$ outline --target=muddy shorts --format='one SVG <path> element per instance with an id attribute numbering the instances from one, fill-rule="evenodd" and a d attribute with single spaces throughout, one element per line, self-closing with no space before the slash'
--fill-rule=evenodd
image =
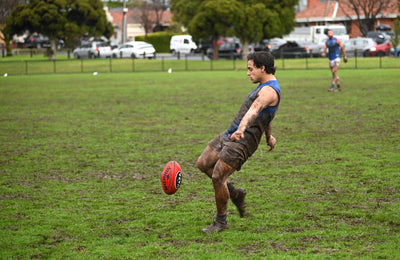
<path id="1" fill-rule="evenodd" d="M 228 141 L 224 139 L 225 132 L 223 132 L 208 143 L 208 144 L 213 150 L 217 152 L 219 158 L 226 163 L 236 170 L 240 172 L 241 167 L 254 152 L 257 148 L 257 146 L 252 148 L 250 152 L 244 144 L 237 142 Z"/>

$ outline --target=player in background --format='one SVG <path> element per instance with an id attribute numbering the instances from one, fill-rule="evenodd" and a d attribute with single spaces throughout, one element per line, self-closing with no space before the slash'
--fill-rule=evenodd
<path id="1" fill-rule="evenodd" d="M 274 57 L 268 52 L 257 52 L 248 54 L 247 61 L 247 75 L 252 82 L 260 84 L 255 89 L 251 91 L 243 103 L 233 120 L 229 128 L 210 141 L 198 159 L 197 164 L 199 169 L 212 179 L 215 195 L 215 201 L 217 209 L 217 214 L 213 224 L 202 230 L 207 233 L 218 232 L 228 228 L 227 219 L 227 209 L 230 198 L 238 210 L 241 217 L 245 216 L 246 208 L 245 200 L 246 191 L 242 188 L 236 188 L 228 180 L 229 176 L 235 172 L 240 170 L 242 166 L 247 160 L 257 149 L 263 134 L 266 136 L 266 142 L 272 151 L 276 144 L 276 139 L 271 135 L 272 127 L 272 121 L 278 108 L 280 101 L 280 86 L 275 76 Z"/>
<path id="2" fill-rule="evenodd" d="M 321 57 L 325 57 L 326 53 L 326 50 L 329 49 L 329 53 L 328 53 L 330 69 L 332 73 L 332 82 L 331 86 L 328 90 L 330 91 L 334 91 L 335 83 L 338 91 L 341 91 L 340 80 L 337 72 L 340 62 L 340 50 L 341 50 L 343 54 L 343 58 L 345 63 L 347 62 L 347 58 L 345 50 L 343 44 L 340 39 L 334 37 L 334 34 L 332 30 L 330 30 L 326 33 L 328 34 L 328 39 L 326 40 L 324 49 Z"/>

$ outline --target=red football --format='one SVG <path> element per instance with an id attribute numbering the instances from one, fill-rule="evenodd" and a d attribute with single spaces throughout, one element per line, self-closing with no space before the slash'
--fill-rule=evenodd
<path id="1" fill-rule="evenodd" d="M 179 188 L 181 184 L 182 180 L 182 174 L 180 165 L 175 161 L 171 161 L 169 162 L 168 162 L 163 171 L 161 175 L 161 181 L 163 189 L 165 193 L 171 195 L 175 193 Z"/>

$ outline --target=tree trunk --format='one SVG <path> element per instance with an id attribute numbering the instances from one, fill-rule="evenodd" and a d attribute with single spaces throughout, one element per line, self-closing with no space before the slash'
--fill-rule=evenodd
<path id="1" fill-rule="evenodd" d="M 249 47 L 248 49 L 249 44 L 248 41 L 243 41 L 242 50 L 242 60 L 247 60 L 247 57 L 249 53 Z"/>
<path id="2" fill-rule="evenodd" d="M 57 48 L 57 40 L 55 39 L 51 39 L 50 42 L 51 47 L 49 53 L 49 59 L 51 60 L 55 60 Z"/>
<path id="3" fill-rule="evenodd" d="M 213 58 L 214 60 L 218 60 L 218 37 L 212 39 L 213 54 Z"/>

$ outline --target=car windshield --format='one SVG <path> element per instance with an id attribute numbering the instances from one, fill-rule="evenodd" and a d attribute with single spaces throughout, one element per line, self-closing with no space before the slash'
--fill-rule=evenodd
<path id="1" fill-rule="evenodd" d="M 100 47 L 106 47 L 109 45 L 107 43 L 103 42 L 102 43 L 98 43 L 97 46 Z"/>
<path id="2" fill-rule="evenodd" d="M 333 31 L 334 35 L 346 35 L 346 29 L 342 28 L 332 28 L 334 29 L 330 29 Z"/>

